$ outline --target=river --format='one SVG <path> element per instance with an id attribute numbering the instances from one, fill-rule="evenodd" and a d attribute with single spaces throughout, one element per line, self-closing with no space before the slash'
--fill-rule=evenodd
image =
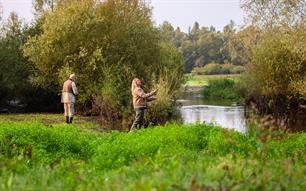
<path id="1" fill-rule="evenodd" d="M 246 111 L 245 107 L 236 105 L 236 104 L 229 101 L 211 100 L 210 101 L 204 100 L 199 91 L 193 92 L 185 92 L 181 98 L 181 99 L 177 100 L 182 119 L 185 124 L 198 123 L 196 122 L 205 123 L 212 123 L 216 125 L 222 126 L 223 128 L 234 129 L 239 132 L 244 133 L 246 132 Z"/>

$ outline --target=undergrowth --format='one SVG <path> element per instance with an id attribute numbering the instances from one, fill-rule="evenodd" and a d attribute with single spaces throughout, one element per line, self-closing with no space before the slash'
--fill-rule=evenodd
<path id="1" fill-rule="evenodd" d="M 129 133 L 116 132 L 100 133 L 82 130 L 73 125 L 57 124 L 47 126 L 39 122 L 0 122 L 0 190 L 303 190 L 305 186 L 305 153 L 306 133 L 287 134 L 276 138 L 272 137 L 263 143 L 256 133 L 242 134 L 209 125 L 200 124 L 190 125 L 168 124 L 164 126 L 152 127 Z M 265 164 L 262 164 L 262 157 L 266 157 Z"/>

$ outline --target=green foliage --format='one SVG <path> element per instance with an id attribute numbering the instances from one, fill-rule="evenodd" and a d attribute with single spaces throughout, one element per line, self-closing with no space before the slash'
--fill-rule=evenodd
<path id="1" fill-rule="evenodd" d="M 243 2 L 242 7 L 246 10 L 251 26 L 260 33 L 257 37 L 257 39 L 249 49 L 251 61 L 246 67 L 246 71 L 243 80 L 244 86 L 247 90 L 249 102 L 255 105 L 257 110 L 262 113 L 267 113 L 272 114 L 277 117 L 287 118 L 288 123 L 295 123 L 298 116 L 305 116 L 305 82 L 306 84 L 305 75 L 306 68 L 305 45 L 306 41 L 305 24 L 305 2 L 301 0 L 290 1 L 286 0 L 279 1 L 275 0 L 265 1 L 255 1 L 247 0 Z"/>
<path id="2" fill-rule="evenodd" d="M 235 80 L 227 79 L 213 79 L 208 82 L 208 86 L 203 90 L 203 95 L 205 98 L 216 99 L 223 99 L 236 100 L 240 100 L 243 98 L 239 95 L 238 91 L 237 82 L 233 81 Z"/>
<path id="3" fill-rule="evenodd" d="M 27 80 L 30 72 L 31 67 L 26 60 L 22 55 L 21 47 L 24 43 L 28 35 L 26 33 L 26 28 L 24 27 L 16 14 L 12 13 L 6 23 L 1 27 L 0 36 L 0 98 L 0 103 L 4 101 L 15 99 L 20 99 L 25 90 L 30 86 Z"/>
<path id="4" fill-rule="evenodd" d="M 172 42 L 174 39 L 174 29 L 170 23 L 166 21 L 164 21 L 162 25 L 159 26 L 160 34 L 161 32 L 161 37 L 162 41 L 167 42 Z"/>
<path id="5" fill-rule="evenodd" d="M 242 7 L 245 11 L 247 15 L 248 19 L 252 25 L 255 25 L 265 30 L 277 27 L 293 27 L 299 24 L 304 23 L 305 25 L 306 5 L 304 0 L 271 0 L 265 1 L 243 0 Z"/>
<path id="6" fill-rule="evenodd" d="M 161 77 L 155 87 L 158 91 L 154 101 L 151 102 L 153 103 L 149 103 L 149 108 L 147 109 L 147 113 L 145 117 L 147 122 L 147 123 L 158 124 L 163 124 L 170 120 L 174 120 L 178 115 L 177 110 L 172 99 L 174 95 L 171 91 L 171 85 L 168 83 L 170 79 L 166 79 L 168 75 L 164 75 L 166 76 Z"/>
<path id="7" fill-rule="evenodd" d="M 192 71 L 191 73 L 199 75 L 205 75 L 222 74 L 239 74 L 244 72 L 244 67 L 242 66 L 235 66 L 231 64 L 222 64 L 210 63 L 202 67 L 195 67 Z"/>
<path id="8" fill-rule="evenodd" d="M 69 126 L 64 128 L 63 129 L 64 125 L 54 125 L 48 128 L 37 122 L 32 122 L 30 123 L 23 123 L 19 124 L 9 123 L 1 123 L 0 129 L 1 133 L 1 151 L 2 155 L 10 158 L 15 157 L 21 155 L 25 155 L 25 157 L 30 157 L 33 162 L 45 162 L 50 165 L 50 161 L 56 160 L 59 158 L 71 158 L 83 160 L 87 159 L 93 151 L 90 147 L 90 143 L 94 137 L 90 137 L 86 134 L 81 134 L 79 129 L 74 128 Z"/>
<path id="9" fill-rule="evenodd" d="M 207 74 L 207 75 L 212 74 L 220 74 L 221 70 L 222 70 L 222 66 L 219 64 L 212 63 L 208 64 L 201 68 L 195 68 L 192 70 L 192 74 L 193 73 L 200 75 Z"/>
<path id="10" fill-rule="evenodd" d="M 44 89 L 37 87 L 35 83 L 32 83 L 32 77 L 36 75 L 36 70 L 32 63 L 23 55 L 22 49 L 28 38 L 29 38 L 40 33 L 40 25 L 41 20 L 39 19 L 31 25 L 26 25 L 19 20 L 18 16 L 14 13 L 12 13 L 6 22 L 5 20 L 0 30 L 0 103 L 2 107 L 6 107 L 8 101 L 15 100 L 24 107 L 24 111 L 53 111 L 57 106 L 54 102 L 57 102 L 57 95 L 50 93 L 48 89 Z"/>
<path id="11" fill-rule="evenodd" d="M 78 99 L 80 106 L 84 106 L 88 103 L 92 103 L 100 112 L 105 114 L 106 120 L 111 121 L 130 115 L 132 110 L 130 86 L 133 78 L 137 77 L 142 80 L 146 90 L 150 89 L 165 71 L 169 77 L 170 93 L 178 88 L 182 77 L 182 64 L 180 55 L 176 49 L 165 42 L 161 42 L 161 34 L 153 25 L 150 15 L 150 10 L 146 3 L 138 0 L 123 1 L 119 0 L 102 1 L 104 2 L 87 0 L 82 2 L 76 1 L 70 1 L 57 6 L 52 12 L 50 11 L 44 15 L 44 21 L 42 25 L 43 32 L 29 40 L 24 48 L 24 52 L 38 69 L 39 73 L 36 77 L 36 82 L 43 86 L 50 86 L 54 87 L 53 91 L 59 92 L 63 81 L 68 78 L 67 74 L 73 71 L 77 77 L 77 84 L 80 93 Z"/>
<path id="12" fill-rule="evenodd" d="M 305 46 L 296 41 L 299 36 L 299 41 L 306 42 L 305 36 L 305 32 L 297 31 L 285 35 L 280 32 L 272 35 L 267 34 L 263 37 L 258 45 L 253 49 L 252 62 L 247 68 L 244 81 L 248 89 L 252 93 L 258 93 L 269 96 L 274 95 L 294 95 L 298 97 L 301 96 L 305 98 L 304 88 L 302 88 L 297 84 L 305 84 L 306 59 L 305 56 Z"/>
<path id="13" fill-rule="evenodd" d="M 153 81 L 152 84 L 154 84 L 153 88 L 158 90 L 156 97 L 155 95 L 156 100 L 149 104 L 148 111 L 146 115 L 146 121 L 150 123 L 157 124 L 162 124 L 166 123 L 170 119 L 174 119 L 178 114 L 173 101 L 172 100 L 176 95 L 178 90 L 184 82 L 183 73 L 183 64 L 181 56 L 176 50 L 174 46 L 168 43 L 161 43 L 161 63 L 163 63 L 163 68 L 161 68 L 158 80 L 157 82 Z"/>
<path id="14" fill-rule="evenodd" d="M 51 10 L 49 9 L 53 10 L 56 4 L 60 2 L 65 2 L 61 0 L 35 0 L 33 1 L 33 5 L 35 12 L 35 14 L 42 14 L 44 11 Z"/>
<path id="15" fill-rule="evenodd" d="M 245 67 L 243 66 L 236 66 L 232 68 L 230 68 L 230 73 L 235 74 L 243 74 L 241 73 L 245 72 Z"/>
<path id="16" fill-rule="evenodd" d="M 22 190 L 26 189 L 35 190 L 45 189 L 50 190 L 65 190 L 69 189 L 78 190 L 170 190 L 178 188 L 185 190 L 192 189 L 213 189 L 252 190 L 265 189 L 269 190 L 282 189 L 294 189 L 299 190 L 305 187 L 304 175 L 305 133 L 289 134 L 284 134 L 281 139 L 272 137 L 266 143 L 266 166 L 267 178 L 263 180 L 263 165 L 260 157 L 263 149 L 261 140 L 255 133 L 245 135 L 215 127 L 207 125 L 186 125 L 168 124 L 162 127 L 144 129 L 130 133 L 111 132 L 102 134 L 81 130 L 75 126 L 59 124 L 50 126 L 45 126 L 38 122 L 0 122 L 0 185 L 2 190 Z"/>
<path id="17" fill-rule="evenodd" d="M 221 64 L 226 62 L 230 59 L 225 46 L 227 44 L 228 38 L 223 35 L 225 34 L 215 31 L 211 31 L 205 27 L 200 28 L 202 29 L 194 30 L 198 32 L 191 33 L 180 43 L 182 47 L 179 47 L 182 51 L 185 62 L 185 69 L 187 72 L 191 71 L 193 67 L 201 67 L 209 63 L 215 62 L 216 63 L 221 63 Z"/>
<path id="18" fill-rule="evenodd" d="M 249 49 L 249 45 L 256 41 L 257 35 L 254 35 L 254 28 L 250 27 L 243 28 L 238 31 L 235 28 L 235 24 L 232 20 L 230 23 L 224 27 L 223 31 L 217 31 L 212 27 L 200 27 L 200 24 L 197 22 L 194 23 L 193 27 L 189 29 L 188 33 L 181 32 L 179 26 L 175 31 L 170 23 L 164 22 L 160 27 L 162 34 L 162 38 L 167 42 L 172 42 L 182 53 L 184 60 L 184 66 L 185 72 L 189 72 L 198 67 L 203 67 L 210 63 L 222 64 L 231 63 L 235 65 L 244 65 L 249 62 L 249 54 L 248 56 Z M 227 69 L 222 73 L 230 73 Z"/>
<path id="19" fill-rule="evenodd" d="M 238 81 L 241 76 L 239 75 L 229 74 L 231 75 L 194 75 L 190 74 L 192 75 L 186 75 L 187 80 L 186 85 L 191 86 L 207 86 L 209 85 L 209 81 L 215 79 L 230 79 L 236 81 Z"/>

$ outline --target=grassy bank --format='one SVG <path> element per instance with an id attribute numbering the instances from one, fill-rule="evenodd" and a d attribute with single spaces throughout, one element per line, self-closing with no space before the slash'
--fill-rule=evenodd
<path id="1" fill-rule="evenodd" d="M 0 190 L 198 190 L 219 190 L 223 189 L 232 190 L 302 190 L 305 186 L 305 152 L 306 134 L 284 134 L 264 142 L 254 134 L 244 135 L 208 125 L 181 125 L 169 124 L 162 127 L 149 128 L 130 133 L 113 132 L 109 133 L 99 133 L 95 131 L 88 131 L 88 127 L 75 125 L 68 125 L 61 123 L 44 124 L 39 121 L 31 120 L 14 122 L 0 118 Z M 58 118 L 52 114 L 49 118 Z"/>
<path id="2" fill-rule="evenodd" d="M 221 78 L 219 79 L 212 79 L 208 81 L 208 85 L 202 92 L 204 98 L 207 99 L 212 99 L 217 100 L 215 99 L 224 100 L 229 100 L 243 103 L 243 98 L 239 93 L 239 86 L 235 80 L 226 78 L 222 79 Z"/>
<path id="3" fill-rule="evenodd" d="M 235 81 L 239 79 L 241 75 L 237 74 L 229 74 L 227 75 L 187 75 L 187 81 L 185 85 L 190 86 L 208 86 L 209 82 L 209 80 L 220 79 L 231 79 L 235 80 Z"/>

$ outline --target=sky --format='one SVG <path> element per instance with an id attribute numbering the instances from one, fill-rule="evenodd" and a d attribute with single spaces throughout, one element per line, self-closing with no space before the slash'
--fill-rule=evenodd
<path id="1" fill-rule="evenodd" d="M 224 26 L 232 20 L 236 23 L 237 26 L 241 26 L 243 23 L 243 12 L 240 6 L 240 0 L 147 0 L 153 8 L 153 19 L 157 26 L 163 22 L 163 21 L 167 21 L 171 23 L 175 29 L 178 25 L 182 31 L 187 32 L 189 27 L 196 21 L 202 26 L 207 26 L 205 27 L 214 26 L 218 30 L 222 30 Z M 22 18 L 27 22 L 29 22 L 33 19 L 33 15 L 32 0 L 0 0 L 3 8 L 3 15 L 5 19 L 11 11 L 15 11 Z"/>

